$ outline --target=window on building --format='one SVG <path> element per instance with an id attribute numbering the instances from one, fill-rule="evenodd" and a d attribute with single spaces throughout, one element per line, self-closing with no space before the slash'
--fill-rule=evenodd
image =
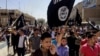
<path id="1" fill-rule="evenodd" d="M 13 15 L 14 15 L 14 12 L 11 12 L 8 14 Z"/>
<path id="2" fill-rule="evenodd" d="M 8 14 L 6 13 L 1 13 L 1 16 L 6 15 Z"/>

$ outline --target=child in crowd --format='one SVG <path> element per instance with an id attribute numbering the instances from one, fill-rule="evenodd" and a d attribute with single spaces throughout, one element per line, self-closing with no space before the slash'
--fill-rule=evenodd
<path id="1" fill-rule="evenodd" d="M 63 37 L 65 33 L 65 28 L 62 28 L 60 33 L 57 38 L 57 52 L 59 56 L 69 56 L 69 48 L 67 44 L 67 39 Z"/>
<path id="2" fill-rule="evenodd" d="M 69 47 L 68 47 L 66 38 L 62 38 L 61 40 L 61 44 L 58 46 L 57 47 L 58 55 L 61 56 L 69 56 Z"/>
<path id="3" fill-rule="evenodd" d="M 58 56 L 56 52 L 56 47 L 55 46 L 51 44 L 51 39 L 52 41 L 51 35 L 48 33 L 46 32 L 42 34 L 40 44 L 41 42 L 41 47 L 35 51 L 34 56 Z"/>

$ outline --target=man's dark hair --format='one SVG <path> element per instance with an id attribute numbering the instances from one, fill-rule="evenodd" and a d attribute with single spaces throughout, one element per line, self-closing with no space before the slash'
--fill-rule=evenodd
<path id="1" fill-rule="evenodd" d="M 92 32 L 86 32 L 85 34 L 87 38 L 88 36 L 88 35 Z"/>
<path id="2" fill-rule="evenodd" d="M 42 34 L 41 39 L 42 40 L 44 40 L 46 38 L 51 38 L 51 34 L 47 32 L 46 32 Z"/>
<path id="3" fill-rule="evenodd" d="M 24 33 L 25 33 L 25 30 L 21 28 L 19 30 Z"/>
<path id="4" fill-rule="evenodd" d="M 57 32 L 56 31 L 55 36 L 56 36 L 61 34 Z"/>
<path id="5" fill-rule="evenodd" d="M 93 29 L 92 33 L 95 34 L 100 31 L 94 30 Z"/>
<path id="6" fill-rule="evenodd" d="M 70 31 L 70 33 L 69 31 L 70 35 L 74 35 L 74 32 Z"/>
<path id="7" fill-rule="evenodd" d="M 66 40 L 65 36 L 64 38 L 63 36 L 62 40 L 65 39 Z"/>
<path id="8" fill-rule="evenodd" d="M 82 37 L 83 39 L 87 37 L 86 34 L 82 34 Z"/>
<path id="9" fill-rule="evenodd" d="M 94 37 L 92 36 L 96 36 L 92 33 L 91 33 L 87 35 L 88 39 L 90 39 Z"/>
<path id="10" fill-rule="evenodd" d="M 38 28 L 34 28 L 34 31 L 38 31 L 39 29 Z"/>

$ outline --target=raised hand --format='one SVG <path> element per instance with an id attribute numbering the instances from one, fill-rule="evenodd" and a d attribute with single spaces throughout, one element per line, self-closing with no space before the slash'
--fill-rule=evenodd
<path id="1" fill-rule="evenodd" d="M 62 27 L 61 30 L 61 34 L 64 34 L 66 32 L 66 28 L 64 27 Z"/>
<path id="2" fill-rule="evenodd" d="M 56 53 L 56 49 L 55 45 L 52 44 L 50 48 L 50 53 L 53 55 L 57 54 Z"/>

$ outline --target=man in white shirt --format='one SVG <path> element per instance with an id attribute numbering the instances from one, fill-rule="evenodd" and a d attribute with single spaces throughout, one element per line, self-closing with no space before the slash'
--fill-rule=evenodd
<path id="1" fill-rule="evenodd" d="M 17 53 L 18 51 L 18 56 L 24 56 L 25 54 L 25 47 L 26 49 L 25 43 L 28 47 L 27 38 L 26 40 L 26 35 L 24 34 L 24 30 L 23 29 L 19 29 L 19 35 L 20 33 L 19 39 Z"/>

